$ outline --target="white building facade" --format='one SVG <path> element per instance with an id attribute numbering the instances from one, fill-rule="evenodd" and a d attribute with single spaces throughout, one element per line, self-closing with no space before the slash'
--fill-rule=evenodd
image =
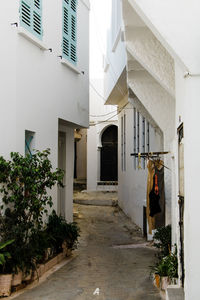
<path id="1" fill-rule="evenodd" d="M 72 212 L 73 204 L 72 199 L 73 187 L 74 153 L 74 129 L 88 127 L 89 94 L 89 2 L 85 0 L 61 0 L 57 1 L 39 0 L 21 0 L 15 1 L 9 0 L 1 4 L 0 16 L 1 20 L 0 36 L 3 42 L 0 50 L 1 80 L 0 97 L 1 101 L 0 134 L 1 139 L 0 154 L 8 159 L 11 151 L 17 151 L 23 154 L 27 151 L 34 149 L 43 150 L 47 148 L 51 148 L 51 160 L 54 168 L 59 167 L 65 170 L 64 189 L 57 191 L 56 186 L 52 192 L 54 204 L 54 208 L 65 216 L 68 221 L 72 220 Z"/>
<path id="2" fill-rule="evenodd" d="M 119 141 L 118 146 L 118 195 L 119 205 L 130 218 L 145 232 L 148 230 L 145 218 L 147 175 L 146 161 L 142 158 L 141 162 L 138 158 L 131 156 L 131 153 L 149 152 L 156 151 L 164 151 L 164 135 L 162 129 L 149 112 L 140 99 L 132 90 L 128 80 L 129 72 L 127 72 L 128 68 L 131 72 L 135 67 L 138 73 L 142 73 L 142 66 L 132 59 L 131 55 L 126 52 L 126 47 L 124 39 L 124 23 L 122 17 L 122 5 L 121 1 L 113 1 L 112 20 L 111 29 L 108 36 L 108 42 L 107 61 L 109 62 L 105 73 L 105 92 L 106 104 L 118 105 L 118 122 L 119 130 L 118 137 Z M 115 80 L 109 79 L 114 72 Z M 170 204 L 164 206 L 166 212 Z"/>
<path id="3" fill-rule="evenodd" d="M 198 232 L 199 224 L 198 212 L 199 208 L 198 200 L 198 171 L 199 161 L 198 156 L 200 144 L 197 132 L 198 128 L 200 65 L 200 58 L 199 51 L 200 45 L 199 20 L 198 13 L 200 6 L 199 1 L 188 1 L 128 0 L 121 0 L 122 9 L 124 24 L 122 37 L 125 41 L 127 59 L 126 70 L 129 93 L 134 95 L 158 127 L 161 134 L 161 150 L 170 152 L 164 159 L 165 166 L 170 167 L 170 171 L 165 170 L 165 186 L 166 204 L 165 223 L 172 223 L 173 244 L 177 244 L 179 257 L 179 273 L 180 279 L 179 286 L 183 287 L 186 300 L 199 299 L 198 276 L 200 263 L 198 254 L 200 250 L 199 236 Z M 134 205 L 133 210 L 133 220 L 141 226 L 137 218 Z M 128 190 L 127 183 L 127 179 L 124 183 L 124 191 Z M 159 143 L 153 145 L 159 152 Z M 126 139 L 131 139 L 131 135 L 127 133 Z M 107 102 L 111 103 L 109 93 Z M 135 179 L 132 175 L 132 186 Z M 125 194 L 123 201 L 128 198 Z M 135 189 L 139 189 L 139 183 Z M 135 197 L 139 194 L 135 191 Z M 142 195 L 139 201 L 143 200 Z"/>

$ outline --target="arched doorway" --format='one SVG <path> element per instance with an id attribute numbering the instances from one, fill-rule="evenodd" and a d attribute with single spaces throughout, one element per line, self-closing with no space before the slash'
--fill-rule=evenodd
<path id="1" fill-rule="evenodd" d="M 102 144 L 101 153 L 101 165 L 100 180 L 103 181 L 117 181 L 118 179 L 118 127 L 114 125 L 111 125 L 103 132 L 101 140 Z"/>

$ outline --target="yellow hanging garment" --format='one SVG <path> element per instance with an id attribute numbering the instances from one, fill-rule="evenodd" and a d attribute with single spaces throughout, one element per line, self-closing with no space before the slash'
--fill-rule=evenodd
<path id="1" fill-rule="evenodd" d="M 152 234 L 152 230 L 156 229 L 155 228 L 155 219 L 154 217 L 150 217 L 149 199 L 149 195 L 153 187 L 153 179 L 155 172 L 155 166 L 153 161 L 149 160 L 148 159 L 147 166 L 148 170 L 147 185 L 147 206 L 146 211 L 147 217 L 149 228 L 149 234 Z"/>

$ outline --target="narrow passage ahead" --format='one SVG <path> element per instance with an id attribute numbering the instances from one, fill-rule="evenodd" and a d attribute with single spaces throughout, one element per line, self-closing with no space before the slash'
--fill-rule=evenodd
<path id="1" fill-rule="evenodd" d="M 43 283 L 37 287 L 21 295 L 15 299 L 22 300 L 88 300 L 92 299 L 103 300 L 152 300 L 161 299 L 158 291 L 151 283 L 149 266 L 153 264 L 155 250 L 143 246 L 145 242 L 137 228 L 121 211 L 113 207 L 102 207 L 81 205 L 75 204 L 75 207 L 78 212 L 78 216 L 76 219 L 81 229 L 81 236 L 78 250 L 74 252 L 75 257 L 69 263 L 52 275 Z M 127 245 L 134 245 L 139 245 L 128 248 Z"/>

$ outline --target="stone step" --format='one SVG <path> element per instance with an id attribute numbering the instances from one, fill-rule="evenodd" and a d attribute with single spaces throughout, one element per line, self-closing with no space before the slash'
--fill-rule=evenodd
<path id="1" fill-rule="evenodd" d="M 77 204 L 87 205 L 100 206 L 116 206 L 117 204 L 117 200 L 107 199 L 74 199 L 73 202 Z"/>
<path id="2" fill-rule="evenodd" d="M 166 300 L 183 300 L 185 299 L 184 295 L 184 291 L 183 288 L 182 288 L 175 286 L 170 286 L 167 288 L 166 295 Z"/>

